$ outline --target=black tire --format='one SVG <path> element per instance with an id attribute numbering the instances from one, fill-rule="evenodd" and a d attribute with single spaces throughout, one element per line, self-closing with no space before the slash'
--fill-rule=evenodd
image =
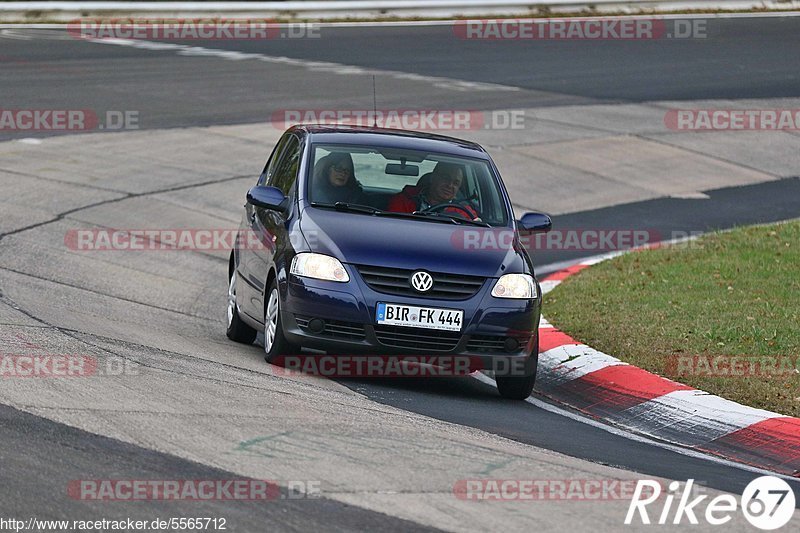
<path id="1" fill-rule="evenodd" d="M 525 369 L 531 373 L 521 376 L 508 376 L 496 375 L 495 379 L 498 391 L 503 398 L 515 400 L 526 400 L 531 394 L 535 384 L 538 364 L 539 344 L 538 332 L 528 363 Z"/>
<path id="2" fill-rule="evenodd" d="M 284 334 L 280 310 L 280 299 L 278 292 L 277 282 L 274 278 L 269 285 L 266 292 L 265 297 L 264 337 L 265 359 L 268 363 L 274 363 L 281 356 L 299 354 L 300 347 L 289 342 L 286 338 Z M 274 330 L 270 343 L 268 336 L 270 333 L 270 325 Z"/>
<path id="3" fill-rule="evenodd" d="M 244 323 L 239 315 L 238 309 L 235 302 L 237 274 L 234 268 L 229 279 L 228 302 L 227 327 L 226 334 L 228 338 L 234 341 L 246 344 L 252 344 L 256 338 L 257 334 L 257 330 Z"/>

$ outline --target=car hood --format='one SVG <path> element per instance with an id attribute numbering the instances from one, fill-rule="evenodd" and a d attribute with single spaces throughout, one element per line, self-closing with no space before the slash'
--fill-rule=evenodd
<path id="1" fill-rule="evenodd" d="M 508 272 L 531 272 L 526 258 L 514 243 L 512 228 L 492 228 L 377 216 L 315 208 L 308 208 L 303 211 L 300 226 L 311 251 L 335 257 L 344 263 L 424 270 L 488 277 L 497 277 Z"/>

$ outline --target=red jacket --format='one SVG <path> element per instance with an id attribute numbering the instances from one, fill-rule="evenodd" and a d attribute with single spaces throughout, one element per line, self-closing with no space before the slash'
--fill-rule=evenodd
<path id="1" fill-rule="evenodd" d="M 419 196 L 421 192 L 421 187 L 406 185 L 402 191 L 392 196 L 388 204 L 387 210 L 391 212 L 400 212 L 411 213 L 418 210 L 419 202 Z"/>
<path id="2" fill-rule="evenodd" d="M 387 210 L 391 212 L 397 212 L 412 213 L 419 210 L 420 202 L 421 187 L 409 185 L 406 185 L 402 191 L 391 197 L 388 205 Z M 480 215 L 473 207 L 466 203 L 455 203 L 453 208 L 445 208 L 443 212 L 450 212 L 463 215 L 462 209 L 470 213 L 473 219 L 477 219 Z"/>

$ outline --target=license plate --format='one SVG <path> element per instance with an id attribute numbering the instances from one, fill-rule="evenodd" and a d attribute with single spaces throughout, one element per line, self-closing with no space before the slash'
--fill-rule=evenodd
<path id="1" fill-rule="evenodd" d="M 418 327 L 432 329 L 452 331 L 461 331 L 463 319 L 463 310 L 431 308 L 378 302 L 376 318 L 378 324 L 382 324 L 409 327 Z"/>

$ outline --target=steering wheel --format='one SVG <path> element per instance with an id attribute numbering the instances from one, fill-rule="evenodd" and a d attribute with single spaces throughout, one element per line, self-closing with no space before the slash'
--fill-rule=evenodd
<path id="1" fill-rule="evenodd" d="M 440 203 L 421 210 L 421 212 L 432 212 L 432 213 L 445 211 L 448 208 L 452 208 L 460 212 L 453 214 L 460 216 L 468 220 L 473 220 L 473 214 L 469 211 L 463 206 L 457 203 Z"/>

